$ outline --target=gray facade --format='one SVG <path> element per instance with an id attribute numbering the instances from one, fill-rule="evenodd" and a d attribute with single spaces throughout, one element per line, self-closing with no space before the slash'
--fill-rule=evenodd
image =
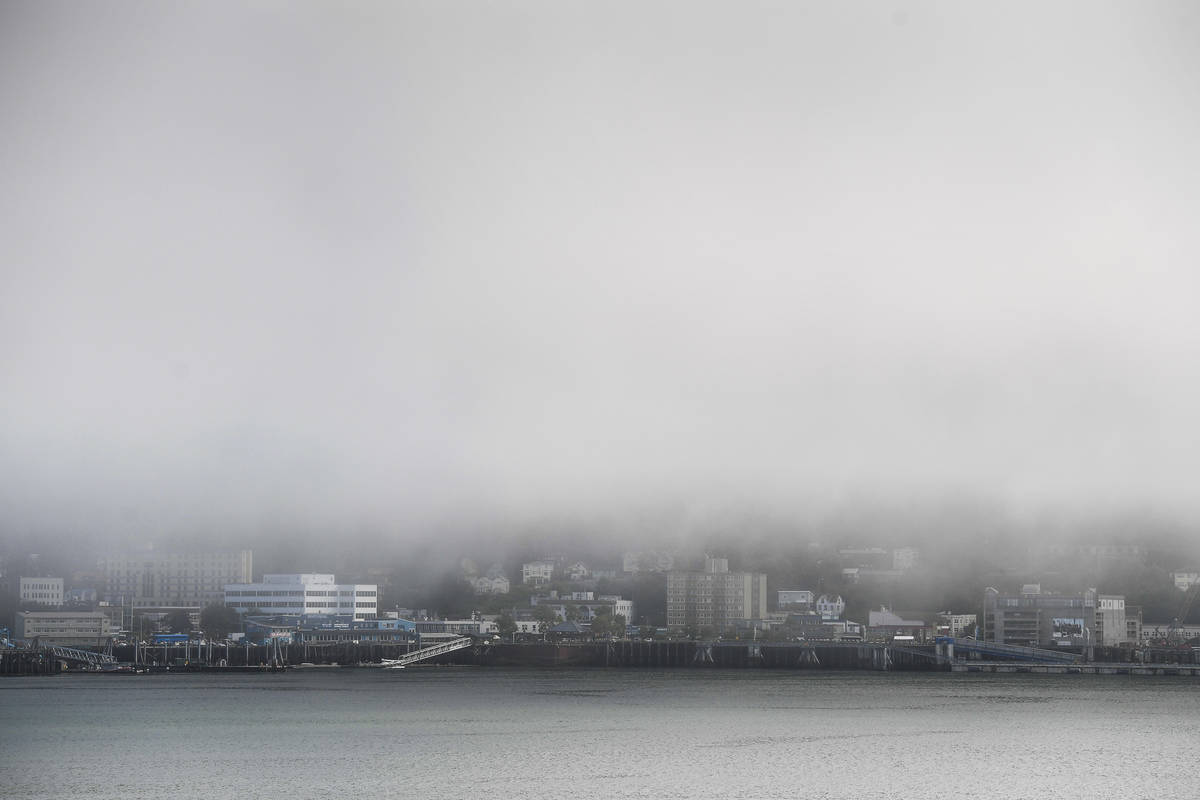
<path id="1" fill-rule="evenodd" d="M 248 550 L 227 552 L 161 552 L 151 551 L 129 554 L 114 554 L 102 560 L 99 565 L 104 577 L 104 595 L 107 600 L 138 609 L 185 606 L 198 607 L 223 602 L 225 585 L 252 582 L 252 552 Z"/>
<path id="2" fill-rule="evenodd" d="M 1102 644 L 1100 636 L 1104 634 L 1104 619 L 1098 624 L 1098 595 L 1094 588 L 1077 595 L 1061 595 L 1042 592 L 1040 585 L 1031 584 L 1023 587 L 1020 593 L 1003 594 L 991 587 L 985 590 L 984 603 L 983 638 L 987 641 L 1023 646 L 1048 647 L 1081 647 L 1091 644 Z M 1109 618 L 1108 629 L 1115 635 L 1118 625 L 1115 617 Z M 1125 626 L 1122 598 L 1119 628 L 1123 637 Z"/>
<path id="3" fill-rule="evenodd" d="M 727 559 L 707 557 L 704 572 L 669 571 L 667 585 L 667 627 L 677 630 L 690 627 L 711 627 L 721 631 L 747 621 L 763 619 L 767 615 L 766 575 L 761 573 L 741 573 L 729 572 Z"/>
<path id="4" fill-rule="evenodd" d="M 112 634 L 108 618 L 100 612 L 68 611 L 54 612 L 19 612 L 16 616 L 16 636 L 26 640 L 35 640 L 44 645 L 81 646 L 103 646 Z"/>

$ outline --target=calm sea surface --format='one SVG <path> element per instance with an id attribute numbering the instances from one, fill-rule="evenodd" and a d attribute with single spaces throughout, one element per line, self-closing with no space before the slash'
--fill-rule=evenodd
<path id="1" fill-rule="evenodd" d="M 73 676 L 0 680 L 0 796 L 23 798 L 430 798 L 962 798 L 1195 798 L 1200 795 L 1200 683 L 1194 679 L 1081 676 L 591 670 L 541 672 L 469 668 L 429 668 L 404 670 L 311 670 L 279 675 L 197 676 Z"/>

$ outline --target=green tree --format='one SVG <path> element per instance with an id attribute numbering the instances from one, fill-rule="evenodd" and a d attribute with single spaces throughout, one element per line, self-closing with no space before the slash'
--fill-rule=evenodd
<path id="1" fill-rule="evenodd" d="M 183 609 L 177 609 L 168 613 L 164 618 L 162 624 L 170 633 L 180 633 L 189 634 L 192 629 L 189 612 Z"/>
<path id="2" fill-rule="evenodd" d="M 603 637 L 617 636 L 621 637 L 625 636 L 626 620 L 623 615 L 614 615 L 609 607 L 599 607 L 591 623 L 591 631 L 594 636 Z"/>
<path id="3" fill-rule="evenodd" d="M 158 625 L 148 617 L 141 614 L 135 614 L 130 618 L 128 631 L 132 639 L 141 640 L 147 639 L 158 632 Z"/>
<path id="4" fill-rule="evenodd" d="M 496 624 L 500 634 L 503 637 L 510 637 L 516 632 L 517 626 L 512 616 L 507 612 L 503 612 L 496 618 Z"/>
<path id="5" fill-rule="evenodd" d="M 454 572 L 447 572 L 442 577 L 431 589 L 428 594 L 428 606 L 431 610 L 447 618 L 464 617 L 470 614 L 476 603 L 473 587 Z"/>
<path id="6" fill-rule="evenodd" d="M 240 629 L 241 625 L 239 616 L 235 610 L 223 605 L 214 603 L 205 607 L 202 611 L 200 617 L 200 627 L 209 639 L 225 639 L 231 633 Z"/>
<path id="7" fill-rule="evenodd" d="M 654 626 L 666 626 L 666 575 L 662 573 L 648 573 L 638 575 L 633 578 L 628 595 L 633 601 L 639 613 L 638 622 Z"/>
<path id="8" fill-rule="evenodd" d="M 596 608 L 590 623 L 590 631 L 594 637 L 606 637 L 611 635 L 611 626 L 612 616 L 611 609 L 605 606 Z"/>
<path id="9" fill-rule="evenodd" d="M 534 607 L 533 614 L 534 619 L 538 622 L 539 629 L 543 634 L 549 631 L 558 621 L 558 617 L 556 611 L 551 607 L 547 605 L 539 605 Z"/>

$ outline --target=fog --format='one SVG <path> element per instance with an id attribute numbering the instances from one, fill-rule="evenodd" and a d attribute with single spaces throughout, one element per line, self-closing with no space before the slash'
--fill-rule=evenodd
<path id="1" fill-rule="evenodd" d="M 960 502 L 1006 520 L 1133 513 L 1192 519 L 1200 460 L 1200 277 L 1195 257 L 1200 240 L 1200 11 L 1191 3 L 864 3 L 527 3 L 185 4 L 4 2 L 0 9 L 0 531 L 4 536 L 233 536 L 260 531 L 377 530 L 399 538 L 579 522 L 616 537 L 740 525 L 745 518 L 814 524 L 860 509 L 936 508 Z"/>

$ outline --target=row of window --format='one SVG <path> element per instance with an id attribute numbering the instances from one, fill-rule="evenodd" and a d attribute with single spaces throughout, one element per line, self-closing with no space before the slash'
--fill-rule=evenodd
<path id="1" fill-rule="evenodd" d="M 335 598 L 339 597 L 350 598 L 356 595 L 360 597 L 376 597 L 378 592 L 365 590 L 356 592 L 350 591 L 316 591 L 290 590 L 231 590 L 225 592 L 226 597 L 233 598 L 280 597 L 312 597 L 322 598 L 326 597 Z"/>
<path id="2" fill-rule="evenodd" d="M 227 597 L 234 598 L 243 597 L 247 598 L 262 597 L 301 597 L 305 595 L 303 591 L 272 590 L 264 591 L 235 590 L 225 592 Z"/>
<path id="3" fill-rule="evenodd" d="M 296 601 L 282 601 L 270 600 L 257 605 L 262 608 L 287 608 L 334 609 L 349 607 L 349 602 L 325 601 L 310 601 L 306 602 Z M 358 602 L 353 605 L 357 608 L 373 609 L 377 607 L 375 602 Z M 250 607 L 257 604 L 250 602 L 232 602 L 228 604 L 234 607 Z"/>

